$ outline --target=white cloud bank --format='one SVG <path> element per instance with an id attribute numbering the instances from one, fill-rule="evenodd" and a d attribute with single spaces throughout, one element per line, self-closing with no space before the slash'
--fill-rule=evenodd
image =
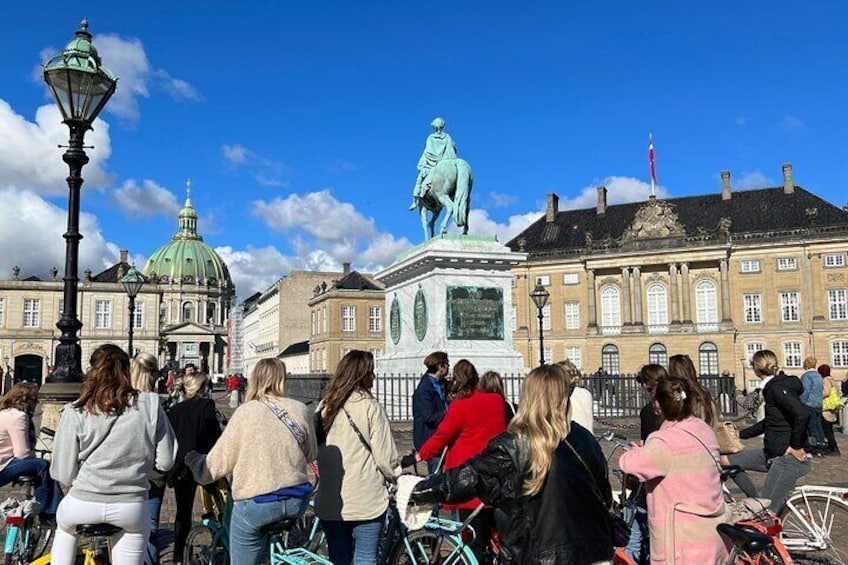
<path id="1" fill-rule="evenodd" d="M 113 193 L 113 197 L 120 209 L 130 217 L 147 218 L 160 214 L 170 217 L 176 217 L 181 207 L 173 193 L 152 180 L 146 179 L 139 184 L 135 179 L 128 179 Z"/>

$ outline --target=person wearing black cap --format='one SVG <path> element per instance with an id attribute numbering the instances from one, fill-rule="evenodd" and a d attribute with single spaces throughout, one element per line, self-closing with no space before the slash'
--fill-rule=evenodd
<path id="1" fill-rule="evenodd" d="M 837 392 L 834 396 L 838 399 L 839 395 L 832 378 L 830 365 L 822 364 L 817 369 L 822 378 L 822 383 L 824 403 L 825 408 L 822 412 L 822 425 L 827 445 L 827 449 L 826 454 L 840 456 L 840 451 L 834 435 L 833 425 L 837 420 L 837 412 L 842 408 L 842 403 L 840 399 L 838 405 L 832 400 L 831 391 L 835 389 Z"/>

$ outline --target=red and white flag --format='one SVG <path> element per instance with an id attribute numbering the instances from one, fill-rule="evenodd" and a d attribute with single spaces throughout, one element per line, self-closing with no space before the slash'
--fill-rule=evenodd
<path id="1" fill-rule="evenodd" d="M 653 141 L 652 134 L 649 134 L 649 145 L 648 158 L 650 167 L 651 181 L 651 196 L 655 196 L 656 185 L 658 184 L 657 179 L 655 161 L 655 156 L 654 145 Z"/>

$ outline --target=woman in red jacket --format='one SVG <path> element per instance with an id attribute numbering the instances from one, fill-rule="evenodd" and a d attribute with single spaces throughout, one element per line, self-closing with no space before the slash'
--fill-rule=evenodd
<path id="1" fill-rule="evenodd" d="M 445 469 L 457 467 L 481 453 L 492 438 L 507 430 L 503 398 L 500 394 L 483 392 L 478 389 L 479 378 L 475 367 L 468 360 L 462 359 L 454 367 L 451 388 L 451 402 L 444 418 L 433 435 L 422 446 L 417 455 L 420 460 L 426 461 L 439 456 L 446 446 Z M 474 524 L 477 534 L 473 548 L 479 559 L 481 550 L 488 542 L 494 523 L 492 510 L 487 508 L 475 519 Z M 469 501 L 453 505 L 445 505 L 445 509 L 458 509 L 462 521 L 480 504 L 480 499 L 476 498 Z"/>

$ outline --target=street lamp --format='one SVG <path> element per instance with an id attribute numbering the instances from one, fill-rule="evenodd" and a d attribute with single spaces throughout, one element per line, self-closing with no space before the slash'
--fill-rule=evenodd
<path id="1" fill-rule="evenodd" d="M 550 296 L 550 294 L 543 285 L 539 284 L 538 283 L 530 295 L 538 310 L 538 317 L 540 349 L 540 365 L 544 365 L 546 361 L 544 356 L 543 335 L 543 319 L 544 317 L 543 310 L 547 303 Z"/>
<path id="2" fill-rule="evenodd" d="M 132 265 L 126 274 L 120 280 L 129 298 L 129 320 L 128 343 L 128 353 L 131 359 L 133 356 L 133 337 L 134 323 L 135 301 L 137 295 L 145 283 L 144 276 Z"/>
<path id="3" fill-rule="evenodd" d="M 62 331 L 54 358 L 55 366 L 53 373 L 47 379 L 47 383 L 82 383 L 81 354 L 78 333 L 82 325 L 77 315 L 78 260 L 79 242 L 82 238 L 79 229 L 80 190 L 83 183 L 81 173 L 83 167 L 89 160 L 84 150 L 84 135 L 116 89 L 117 77 L 103 65 L 97 51 L 91 43 L 92 35 L 88 30 L 88 22 L 84 20 L 75 36 L 63 51 L 49 60 L 43 67 L 43 76 L 57 102 L 65 124 L 70 128 L 69 143 L 62 159 L 70 167 L 67 181 L 69 188 L 69 198 L 67 231 L 63 236 L 66 241 L 66 251 L 63 294 L 64 298 L 63 309 L 57 328 Z"/>

